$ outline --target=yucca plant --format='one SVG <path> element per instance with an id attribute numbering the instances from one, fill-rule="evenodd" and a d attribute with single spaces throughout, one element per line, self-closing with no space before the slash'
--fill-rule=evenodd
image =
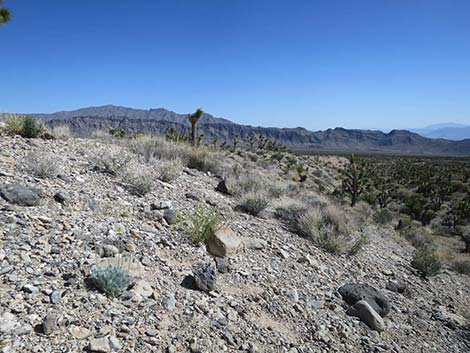
<path id="1" fill-rule="evenodd" d="M 220 224 L 220 217 L 218 213 L 212 209 L 202 207 L 198 207 L 194 212 L 188 216 L 186 221 L 185 230 L 191 237 L 193 239 L 198 242 L 205 242 L 214 236 L 215 232 Z"/>
<path id="2" fill-rule="evenodd" d="M 202 117 L 204 113 L 202 109 L 203 108 L 198 108 L 195 113 L 187 115 L 188 119 L 191 124 L 191 137 L 192 145 L 195 146 L 197 145 L 197 124 L 198 122 Z"/>

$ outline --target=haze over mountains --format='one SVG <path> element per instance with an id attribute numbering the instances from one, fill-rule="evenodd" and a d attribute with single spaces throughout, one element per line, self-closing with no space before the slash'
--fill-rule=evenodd
<path id="1" fill-rule="evenodd" d="M 241 141 L 251 134 L 257 136 L 261 134 L 270 139 L 274 139 L 292 149 L 318 151 L 364 152 L 373 153 L 389 153 L 431 155 L 470 156 L 470 139 L 454 141 L 458 131 L 462 130 L 462 136 L 466 136 L 465 132 L 469 127 L 451 126 L 447 125 L 413 131 L 395 130 L 385 133 L 380 131 L 337 128 L 314 132 L 301 128 L 289 128 L 259 127 L 237 124 L 223 118 L 218 118 L 206 113 L 199 123 L 199 132 L 204 133 L 206 144 L 216 139 L 220 142 L 225 141 L 230 142 L 237 133 Z M 65 111 L 49 114 L 31 114 L 46 122 L 50 126 L 69 125 L 73 133 L 83 136 L 87 136 L 100 129 L 118 128 L 133 132 L 156 133 L 165 133 L 171 127 L 184 131 L 189 131 L 190 126 L 185 114 L 179 114 L 162 108 L 146 110 L 109 105 L 84 108 L 72 111 Z M 449 136 L 448 139 L 439 138 Z"/>
<path id="2" fill-rule="evenodd" d="M 433 138 L 442 138 L 452 140 L 461 140 L 470 138 L 470 125 L 459 124 L 453 123 L 442 123 L 428 126 L 424 128 L 416 129 L 410 129 L 410 131 L 414 132 L 426 137 Z"/>

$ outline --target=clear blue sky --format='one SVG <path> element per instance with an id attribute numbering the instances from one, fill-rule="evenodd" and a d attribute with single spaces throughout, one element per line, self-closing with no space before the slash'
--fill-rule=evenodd
<path id="1" fill-rule="evenodd" d="M 163 107 L 183 114 L 201 106 L 208 112 L 240 123 L 267 126 L 304 126 L 312 130 L 340 126 L 351 128 L 418 127 L 433 123 L 451 121 L 470 124 L 470 0 L 434 0 L 322 0 L 165 0 L 4 0 L 14 17 L 10 23 L 0 27 L 0 111 L 33 112 L 51 112 L 95 105 L 112 104 L 143 108 Z"/>

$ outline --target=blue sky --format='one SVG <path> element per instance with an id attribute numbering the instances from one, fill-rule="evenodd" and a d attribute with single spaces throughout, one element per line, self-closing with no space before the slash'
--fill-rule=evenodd
<path id="1" fill-rule="evenodd" d="M 303 126 L 313 130 L 339 126 L 350 128 L 395 128 L 418 127 L 434 123 L 451 121 L 470 124 L 470 0 L 368 0 L 302 0 L 152 0 L 5 0 L 15 19 L 0 28 L 0 111 L 31 112 L 51 112 L 95 105 L 112 104 L 143 108 L 163 107 L 183 114 L 201 106 L 208 112 L 243 124 L 289 127 Z"/>

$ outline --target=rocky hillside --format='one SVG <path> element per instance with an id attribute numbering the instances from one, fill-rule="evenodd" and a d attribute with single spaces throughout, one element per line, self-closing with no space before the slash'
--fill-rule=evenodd
<path id="1" fill-rule="evenodd" d="M 426 281 L 409 265 L 414 249 L 395 232 L 393 225 L 375 225 L 365 209 L 336 206 L 319 191 L 332 189 L 337 183 L 337 169 L 344 161 L 335 157 L 319 157 L 310 165 L 317 179 L 271 189 L 274 200 L 257 214 L 244 203 L 242 209 L 227 175 L 246 168 L 257 174 L 253 181 L 267 183 L 281 182 L 277 163 L 269 156 L 255 156 L 248 153 L 221 153 L 205 161 L 224 161 L 219 165 L 190 162 L 170 177 L 164 177 L 176 147 L 161 145 L 149 155 L 149 145 L 130 145 L 124 141 L 77 139 L 45 141 L 2 135 L 0 142 L 0 352 L 254 352 L 464 352 L 470 350 L 468 299 L 470 291 L 469 277 L 446 270 Z M 357 251 L 327 253 L 309 238 L 298 235 L 275 215 L 287 194 L 296 199 L 309 198 L 309 207 L 320 211 L 340 207 L 340 219 L 351 218 L 344 232 L 344 241 L 367 235 L 368 241 Z M 224 226 L 206 244 L 191 237 L 191 218 L 200 207 L 217 211 Z M 97 284 L 97 270 L 117 264 L 131 276 L 129 286 L 115 297 L 108 295 Z M 226 175 L 226 190 L 222 189 L 220 175 Z"/>
<path id="2" fill-rule="evenodd" d="M 339 128 L 314 132 L 301 128 L 276 128 L 256 127 L 236 124 L 228 120 L 214 117 L 206 112 L 200 122 L 200 132 L 205 133 L 205 142 L 209 143 L 216 138 L 219 142 L 226 141 L 230 144 L 234 136 L 238 135 L 242 142 L 250 135 L 262 135 L 294 149 L 314 151 L 329 151 L 408 154 L 427 155 L 463 156 L 470 156 L 470 139 L 459 141 L 453 141 L 442 139 L 430 139 L 411 132 L 394 130 L 389 133 L 367 130 L 354 130 Z M 181 131 L 188 131 L 189 125 L 185 115 L 175 113 L 162 108 L 146 110 L 128 108 L 109 105 L 105 106 L 85 108 L 73 111 L 68 111 L 49 114 L 32 114 L 46 122 L 50 126 L 69 125 L 74 133 L 83 136 L 89 136 L 93 132 L 100 129 L 106 130 L 112 127 L 134 132 L 155 133 L 164 134 L 172 126 Z"/>

